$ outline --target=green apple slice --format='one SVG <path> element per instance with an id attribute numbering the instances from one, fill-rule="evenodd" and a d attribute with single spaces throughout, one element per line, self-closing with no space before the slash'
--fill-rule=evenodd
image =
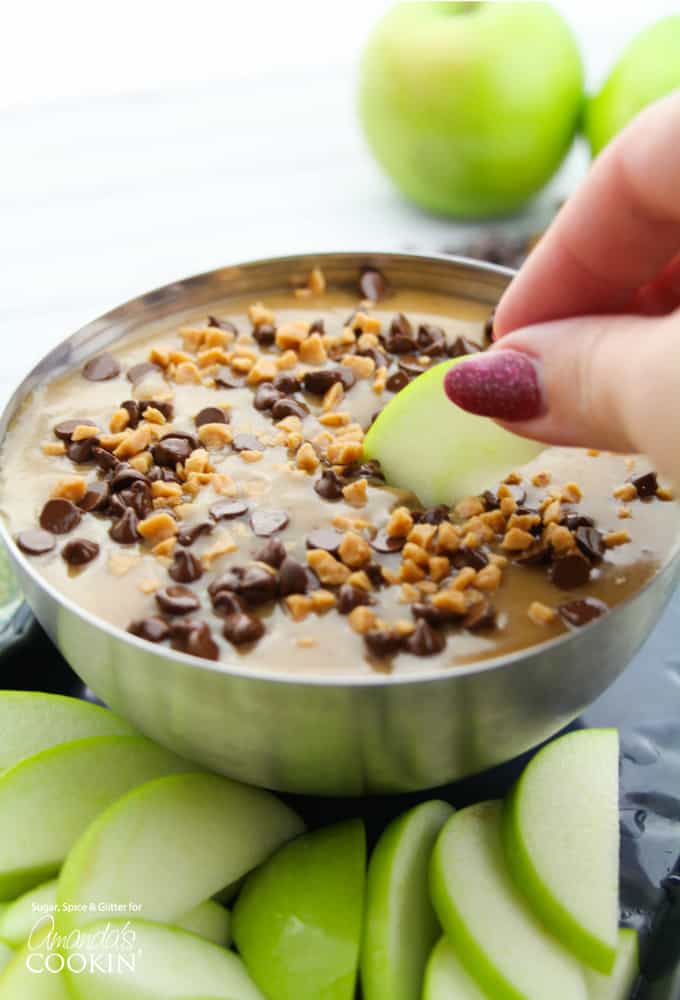
<path id="1" fill-rule="evenodd" d="M 13 959 L 15 954 L 14 949 L 8 944 L 3 941 L 0 941 L 0 973 Z"/>
<path id="2" fill-rule="evenodd" d="M 497 1000 L 585 1000 L 587 993 L 581 964 L 544 928 L 514 884 L 505 861 L 501 836 L 502 802 L 487 802 L 468 807 L 454 814 L 442 830 L 434 850 L 430 875 L 434 906 L 449 941 L 469 974 L 487 994 Z"/>
<path id="3" fill-rule="evenodd" d="M 126 722 L 104 708 L 78 699 L 49 694 L 20 691 L 0 691 L 0 771 L 13 766 L 23 759 L 62 743 L 95 736 L 135 735 L 133 728 Z"/>
<path id="4" fill-rule="evenodd" d="M 137 920 L 119 920 L 96 922 L 83 933 L 82 949 L 77 947 L 69 954 L 65 976 L 74 1000 L 203 1000 L 265 1000 L 248 974 L 241 959 L 233 953 L 183 931 Z M 79 972 L 84 960 L 86 968 Z"/>
<path id="5" fill-rule="evenodd" d="M 428 890 L 428 873 L 431 856 L 439 832 L 454 810 L 443 801 L 429 801 L 421 804 L 394 820 L 385 830 L 374 849 L 368 869 L 364 926 L 361 959 L 361 981 L 364 1000 L 420 1000 L 424 971 L 427 959 L 440 932 Z"/>
<path id="6" fill-rule="evenodd" d="M 639 948 L 637 932 L 633 929 L 627 928 L 619 930 L 617 955 L 613 970 L 608 977 L 590 968 L 586 969 L 586 978 L 589 1000 L 629 1000 L 640 972 L 639 963 Z"/>
<path id="7" fill-rule="evenodd" d="M 468 974 L 445 937 L 442 937 L 435 946 L 426 967 L 422 996 L 422 1000 L 485 1000 L 488 996 Z"/>
<path id="8" fill-rule="evenodd" d="M 0 815 L 7 818 L 0 827 L 0 899 L 10 899 L 57 874 L 71 846 L 99 812 L 132 788 L 161 775 L 192 770 L 196 767 L 141 736 L 99 736 L 75 741 L 50 748 L 24 760 L 0 774 Z"/>
<path id="9" fill-rule="evenodd" d="M 584 963 L 607 975 L 615 962 L 618 937 L 619 843 L 618 786 L 619 748 L 616 730 L 577 730 L 545 746 L 528 765 L 506 802 L 503 829 L 506 859 L 516 883 L 537 914 L 554 935 Z"/>
<path id="10" fill-rule="evenodd" d="M 169 924 L 262 862 L 283 843 L 303 831 L 303 824 L 297 815 L 272 794 L 217 775 L 187 774 L 160 778 L 132 791 L 101 814 L 83 835 L 68 856 L 59 881 L 58 900 L 59 904 L 112 904 L 140 906 L 139 917 Z M 89 912 L 59 912 L 57 924 L 63 928 L 82 926 L 93 919 Z"/>
<path id="11" fill-rule="evenodd" d="M 234 940 L 254 980 L 270 1000 L 350 1000 L 354 997 L 359 955 L 365 875 L 365 835 L 362 822 L 355 820 L 314 831 L 285 846 L 248 878 L 234 908 L 233 919 Z"/>
<path id="12" fill-rule="evenodd" d="M 466 362 L 463 357 L 439 364 L 418 377 L 396 395 L 381 412 L 364 438 L 364 458 L 378 460 L 389 485 L 413 491 L 423 505 L 452 504 L 464 496 L 481 494 L 486 488 L 494 488 L 508 473 L 530 461 L 544 450 L 545 446 L 510 433 L 490 419 L 469 414 L 451 402 L 444 392 L 444 376 L 453 365 Z"/>
<path id="13" fill-rule="evenodd" d="M 63 959 L 59 956 L 39 948 L 33 949 L 26 947 L 17 953 L 0 974 L 0 1000 L 74 1000 L 68 990 L 64 975 L 59 971 L 50 971 L 50 969 L 59 970 Z M 53 955 L 48 968 L 46 964 L 48 955 Z"/>
<path id="14" fill-rule="evenodd" d="M 231 912 L 214 900 L 207 900 L 187 913 L 176 921 L 177 928 L 194 934 L 216 945 L 226 948 L 231 944 Z"/>
<path id="15" fill-rule="evenodd" d="M 56 904 L 58 879 L 53 879 L 38 886 L 21 896 L 9 905 L 0 917 L 0 939 L 19 949 L 31 938 L 35 943 L 52 929 Z"/>

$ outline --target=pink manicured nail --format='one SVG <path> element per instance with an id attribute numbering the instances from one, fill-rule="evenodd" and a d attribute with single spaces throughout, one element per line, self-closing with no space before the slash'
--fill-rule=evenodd
<path id="1" fill-rule="evenodd" d="M 445 390 L 449 399 L 468 412 L 505 421 L 524 421 L 531 420 L 541 415 L 545 408 L 536 364 L 526 355 L 517 351 L 500 349 L 486 352 L 454 366 L 447 372 L 444 382 Z"/>

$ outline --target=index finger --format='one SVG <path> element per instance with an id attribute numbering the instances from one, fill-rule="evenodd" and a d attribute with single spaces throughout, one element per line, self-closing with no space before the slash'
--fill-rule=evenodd
<path id="1" fill-rule="evenodd" d="M 630 305 L 637 290 L 654 278 L 680 247 L 680 91 L 649 107 L 630 124 L 598 158 L 577 193 L 570 198 L 509 287 L 497 309 L 494 326 L 496 338 L 526 325 L 579 315 L 622 312 Z"/>

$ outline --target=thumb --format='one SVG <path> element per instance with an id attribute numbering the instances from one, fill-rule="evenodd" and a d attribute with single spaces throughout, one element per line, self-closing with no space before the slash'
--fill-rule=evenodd
<path id="1" fill-rule="evenodd" d="M 451 400 L 470 412 L 494 418 L 515 433 L 557 445 L 582 446 L 621 452 L 645 452 L 660 471 L 676 484 L 680 483 L 680 312 L 663 318 L 647 318 L 636 316 L 599 316 L 562 320 L 522 329 L 506 336 L 485 353 L 471 357 L 448 371 L 444 387 Z"/>

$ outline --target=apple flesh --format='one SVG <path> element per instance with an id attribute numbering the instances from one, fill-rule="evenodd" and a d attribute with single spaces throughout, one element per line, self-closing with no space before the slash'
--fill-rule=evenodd
<path id="1" fill-rule="evenodd" d="M 0 941 L 0 973 L 11 962 L 14 957 L 14 949 L 7 943 Z"/>
<path id="2" fill-rule="evenodd" d="M 303 831 L 303 824 L 295 813 L 271 794 L 213 774 L 184 774 L 161 778 L 146 784 L 115 802 L 90 825 L 68 856 L 61 873 L 58 892 L 58 903 L 87 904 L 94 902 L 141 905 L 140 914 L 145 920 L 171 923 L 262 862 L 283 843 Z M 93 916 L 87 912 L 59 912 L 57 922 L 63 933 L 91 922 Z"/>
<path id="3" fill-rule="evenodd" d="M 207 900 L 178 919 L 175 925 L 178 929 L 192 933 L 216 945 L 226 948 L 231 944 L 231 912 L 214 900 Z"/>
<path id="4" fill-rule="evenodd" d="M 487 1000 L 488 996 L 468 974 L 445 937 L 441 937 L 435 947 L 427 964 L 423 989 L 422 1000 L 471 1000 Z"/>
<path id="5" fill-rule="evenodd" d="M 428 892 L 428 875 L 430 859 L 439 832 L 454 810 L 443 801 L 429 801 L 421 804 L 396 819 L 386 828 L 374 849 L 368 869 L 361 963 L 361 981 L 364 1000 L 420 1000 L 425 966 L 429 955 L 441 931 Z"/>
<path id="6" fill-rule="evenodd" d="M 486 488 L 495 488 L 508 473 L 530 461 L 544 450 L 545 446 L 510 433 L 490 419 L 467 413 L 449 400 L 444 391 L 444 379 L 448 370 L 456 364 L 466 363 L 465 357 L 439 364 L 419 376 L 392 399 L 375 420 L 364 439 L 364 457 L 379 460 L 388 485 L 413 491 L 423 505 L 452 504 L 465 496 L 481 494 Z"/>
<path id="7" fill-rule="evenodd" d="M 505 856 L 516 885 L 543 922 L 576 957 L 605 975 L 613 968 L 618 940 L 619 848 L 618 778 L 619 747 L 616 729 L 573 731 L 545 746 L 528 764 L 506 802 L 503 827 Z"/>
<path id="8" fill-rule="evenodd" d="M 629 1000 L 640 972 L 639 963 L 639 949 L 637 932 L 633 929 L 627 928 L 619 930 L 617 955 L 613 970 L 608 976 L 603 975 L 592 969 L 586 969 L 586 980 L 588 987 L 589 1000 Z"/>
<path id="9" fill-rule="evenodd" d="M 354 1000 L 361 933 L 366 853 L 364 828 L 360 821 L 351 821 L 311 832 L 283 847 L 262 867 L 250 875 L 235 905 L 233 916 L 234 939 L 252 977 L 269 1000 Z"/>
<path id="10" fill-rule="evenodd" d="M 83 933 L 83 946 L 70 952 L 64 977 L 75 1000 L 211 1000 L 265 1000 L 249 976 L 241 960 L 233 953 L 186 932 L 143 921 L 118 919 L 95 923 Z M 79 972 L 84 958 L 86 967 Z"/>
<path id="11" fill-rule="evenodd" d="M 434 906 L 448 939 L 467 972 L 488 995 L 500 1000 L 586 1000 L 587 992 L 581 964 L 549 934 L 515 886 L 506 865 L 501 836 L 502 802 L 487 802 L 468 807 L 454 814 L 442 830 L 434 850 L 430 874 L 430 883 Z"/>
<path id="12" fill-rule="evenodd" d="M 54 746 L 22 761 L 0 775 L 0 815 L 7 818 L 0 827 L 0 899 L 11 899 L 57 874 L 65 857 L 80 834 L 103 809 L 132 788 L 157 776 L 196 769 L 192 765 L 141 736 L 99 736 Z"/>
<path id="13" fill-rule="evenodd" d="M 0 974 L 0 1000 L 74 1000 L 68 990 L 64 975 L 58 971 L 46 971 L 45 962 L 48 953 L 40 949 L 30 949 L 26 947 L 17 953 Z M 62 960 L 55 956 L 53 968 L 58 969 Z"/>
<path id="14" fill-rule="evenodd" d="M 514 212 L 546 184 L 568 151 L 578 126 L 583 97 L 583 71 L 576 39 L 563 18 L 547 3 L 503 2 L 425 2 L 395 5 L 380 22 L 368 42 L 362 59 L 359 98 L 360 118 L 367 141 L 379 164 L 403 194 L 430 212 L 461 217 L 481 217 Z"/>
<path id="15" fill-rule="evenodd" d="M 671 15 L 649 26 L 631 41 L 620 57 L 599 93 L 588 101 L 585 116 L 585 130 L 594 157 L 638 113 L 649 104 L 680 87 L 680 15 Z"/>
<path id="16" fill-rule="evenodd" d="M 0 691 L 0 771 L 13 766 L 23 759 L 62 743 L 95 736 L 136 735 L 129 724 L 104 708 L 78 699 L 49 694 L 20 691 Z"/>

